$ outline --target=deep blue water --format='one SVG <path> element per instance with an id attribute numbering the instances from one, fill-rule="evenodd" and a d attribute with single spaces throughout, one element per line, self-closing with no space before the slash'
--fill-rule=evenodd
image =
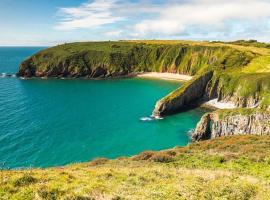
<path id="1" fill-rule="evenodd" d="M 179 145 L 186 145 L 189 141 L 188 131 L 193 128 L 205 111 L 196 109 L 160 120 L 141 122 L 140 117 L 149 117 L 157 100 L 178 87 L 181 83 L 155 80 L 137 79 L 109 80 L 96 81 L 90 80 L 58 80 L 54 79 L 46 80 L 36 79 L 24 80 L 13 77 L 3 77 L 5 73 L 16 73 L 20 62 L 32 54 L 42 49 L 42 47 L 15 47 L 9 48 L 0 46 L 0 159 L 1 167 L 7 168 L 26 167 L 42 167 L 62 165 L 74 162 L 87 161 L 97 157 L 105 157 L 112 158 L 133 155 L 145 150 L 158 150 Z"/>

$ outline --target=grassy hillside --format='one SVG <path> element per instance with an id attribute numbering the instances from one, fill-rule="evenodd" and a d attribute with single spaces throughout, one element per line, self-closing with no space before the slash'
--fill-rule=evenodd
<path id="1" fill-rule="evenodd" d="M 95 42 L 74 43 L 61 45 L 44 50 L 34 55 L 22 63 L 18 75 L 28 77 L 77 77 L 100 78 L 115 77 L 134 74 L 140 72 L 169 72 L 200 76 L 207 71 L 213 71 L 214 75 L 206 89 L 205 94 L 209 99 L 216 98 L 225 101 L 231 101 L 240 107 L 251 107 L 258 104 L 263 108 L 268 108 L 270 104 L 270 50 L 267 44 L 254 41 L 239 41 L 227 43 L 221 42 L 204 42 L 188 41 L 166 40 L 145 40 L 141 41 Z M 164 99 L 165 103 L 173 98 L 181 95 L 184 90 L 177 90 Z M 186 86 L 193 83 L 191 80 Z"/>
<path id="2" fill-rule="evenodd" d="M 186 147 L 178 147 L 169 150 L 157 152 L 147 151 L 131 158 L 120 158 L 116 160 L 98 159 L 88 163 L 77 164 L 61 167 L 44 169 L 14 170 L 9 171 L 5 170 L 0 171 L 0 199 L 117 199 L 239 199 L 255 199 L 266 200 L 270 198 L 270 136 L 234 136 L 196 143 L 191 144 Z"/>
<path id="3" fill-rule="evenodd" d="M 66 44 L 44 50 L 38 53 L 29 59 L 22 63 L 19 73 L 23 76 L 73 76 L 78 77 L 82 76 L 99 77 L 113 76 L 120 73 L 125 74 L 133 72 L 145 72 L 149 71 L 166 72 L 181 73 L 190 75 L 194 75 L 208 68 L 219 68 L 226 69 L 232 67 L 240 67 L 246 65 L 257 55 L 255 52 L 243 51 L 223 45 L 197 45 L 182 43 L 174 43 L 166 42 L 152 43 L 149 41 L 135 41 L 131 42 L 125 41 L 121 42 L 91 42 Z M 102 69 L 103 73 L 92 76 L 97 69 Z"/>
<path id="4" fill-rule="evenodd" d="M 244 46 L 258 47 L 261 48 L 270 48 L 270 44 L 261 42 L 259 42 L 256 40 L 236 40 L 238 41 L 228 42 L 226 43 L 228 44 L 232 44 Z M 218 42 L 214 41 L 212 42 L 215 43 L 223 43 L 225 42 L 216 41 Z"/>
<path id="5" fill-rule="evenodd" d="M 196 74 L 199 78 L 202 74 L 201 72 L 212 71 L 215 73 L 206 88 L 205 91 L 204 97 L 210 99 L 217 98 L 221 101 L 230 101 L 235 103 L 239 107 L 255 107 L 259 106 L 261 108 L 268 109 L 270 105 L 270 51 L 268 48 L 268 44 L 249 41 L 237 41 L 228 43 L 214 42 L 210 43 L 206 42 L 189 42 L 191 46 L 202 45 L 216 47 L 216 46 L 223 47 L 228 47 L 241 52 L 246 52 L 241 55 L 237 54 L 233 55 L 225 64 L 220 62 L 217 66 L 213 65 L 204 68 Z M 187 83 L 181 88 L 170 94 L 161 100 L 165 105 L 171 103 L 175 98 L 180 96 L 188 90 L 183 88 L 188 88 L 197 80 L 196 78 Z M 235 64 L 240 63 L 242 64 Z"/>

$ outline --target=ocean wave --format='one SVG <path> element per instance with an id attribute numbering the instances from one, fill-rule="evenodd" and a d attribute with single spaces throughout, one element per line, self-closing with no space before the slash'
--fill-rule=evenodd
<path id="1" fill-rule="evenodd" d="M 16 74 L 8 73 L 0 73 L 0 78 L 12 78 L 16 77 Z"/>
<path id="2" fill-rule="evenodd" d="M 152 121 L 155 120 L 151 117 L 142 117 L 141 116 L 140 121 Z"/>
<path id="3" fill-rule="evenodd" d="M 191 129 L 188 131 L 188 135 L 191 140 L 192 138 L 192 136 L 195 130 L 196 129 Z"/>
<path id="4" fill-rule="evenodd" d="M 141 121 L 147 122 L 148 121 L 158 120 L 162 120 L 164 118 L 157 116 L 152 116 L 148 117 L 141 117 L 140 120 Z"/>

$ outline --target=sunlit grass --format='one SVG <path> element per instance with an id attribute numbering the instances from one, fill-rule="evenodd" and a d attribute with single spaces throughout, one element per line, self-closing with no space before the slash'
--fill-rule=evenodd
<path id="1" fill-rule="evenodd" d="M 146 152 L 132 158 L 120 158 L 116 160 L 99 159 L 88 163 L 76 164 L 62 167 L 43 169 L 35 169 L 11 171 L 1 170 L 0 199 L 212 199 L 269 199 L 270 191 L 270 136 L 236 136 L 232 137 L 221 138 L 209 141 L 194 143 L 186 147 L 177 147 L 173 149 L 159 152 Z"/>
<path id="2" fill-rule="evenodd" d="M 254 59 L 244 68 L 242 72 L 245 73 L 263 73 L 270 72 L 270 56 L 261 56 L 259 57 Z"/>

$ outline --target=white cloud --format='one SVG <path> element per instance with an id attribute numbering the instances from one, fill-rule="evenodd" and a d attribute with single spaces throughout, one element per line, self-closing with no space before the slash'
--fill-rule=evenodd
<path id="1" fill-rule="evenodd" d="M 217 31 L 223 31 L 230 27 L 226 26 L 227 22 L 230 24 L 234 22 L 242 23 L 248 21 L 251 23 L 261 23 L 261 20 L 267 20 L 270 16 L 270 1 L 258 0 L 255 1 L 251 0 L 236 0 L 232 1 L 216 0 L 195 0 L 180 4 L 178 3 L 168 4 L 164 5 L 160 10 L 158 15 L 150 20 L 148 19 L 143 20 L 134 25 L 134 32 L 141 36 L 145 36 L 158 33 L 165 35 L 174 35 L 179 34 L 187 30 L 191 27 L 197 26 L 198 28 L 213 29 Z"/>
<path id="2" fill-rule="evenodd" d="M 83 4 L 82 5 L 78 7 L 64 8 L 60 8 L 59 12 L 62 17 L 63 17 L 61 21 L 57 24 L 56 28 L 59 29 L 66 30 L 82 28 L 91 28 L 104 25 L 106 24 L 110 24 L 115 23 L 123 19 L 122 17 L 114 16 L 112 11 L 117 5 L 115 0 L 95 0 L 95 1 Z"/>
<path id="3" fill-rule="evenodd" d="M 102 27 L 107 30 L 102 34 L 111 37 L 116 37 L 120 36 L 122 32 L 129 33 L 125 36 L 140 38 L 171 37 L 196 35 L 201 36 L 206 38 L 212 35 L 221 36 L 226 36 L 235 37 L 243 35 L 255 35 L 261 33 L 269 33 L 270 29 L 269 25 L 270 13 L 270 0 L 236 0 L 232 1 L 224 0 L 196 0 L 182 1 L 184 0 L 164 1 L 158 4 L 154 1 L 140 1 L 135 3 L 121 0 L 93 0 L 74 8 L 61 8 L 62 20 L 57 24 L 56 28 L 65 30 Z M 109 24 L 116 25 L 117 31 L 111 27 L 107 27 Z M 257 29 L 250 28 L 256 26 Z M 265 29 L 263 31 L 258 29 Z"/>
<path id="4" fill-rule="evenodd" d="M 117 37 L 122 36 L 120 35 L 124 32 L 121 30 L 115 30 L 113 31 L 109 31 L 103 34 L 106 36 L 111 37 Z"/>

